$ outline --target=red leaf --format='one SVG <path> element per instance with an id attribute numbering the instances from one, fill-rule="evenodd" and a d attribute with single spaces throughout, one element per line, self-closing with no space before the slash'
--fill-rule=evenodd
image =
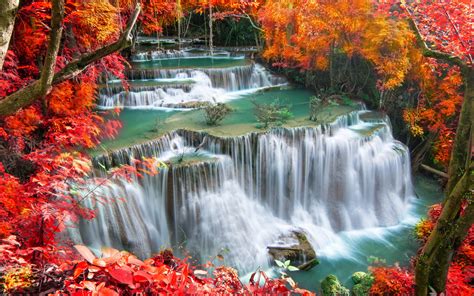
<path id="1" fill-rule="evenodd" d="M 133 285 L 133 277 L 131 272 L 123 269 L 111 269 L 110 271 L 109 269 L 109 274 L 117 281 L 120 283 L 129 285 Z"/>
<path id="2" fill-rule="evenodd" d="M 78 263 L 75 270 L 73 276 L 75 280 L 79 275 L 80 275 L 88 268 L 88 264 L 84 261 Z"/>
<path id="3" fill-rule="evenodd" d="M 137 271 L 133 276 L 133 280 L 136 282 L 140 283 L 145 282 L 151 282 L 152 280 L 152 276 L 147 273 L 143 271 Z"/>

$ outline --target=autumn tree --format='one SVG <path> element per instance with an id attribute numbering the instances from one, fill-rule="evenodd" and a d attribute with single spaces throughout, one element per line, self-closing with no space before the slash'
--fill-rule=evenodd
<path id="1" fill-rule="evenodd" d="M 444 292 L 446 285 L 446 279 L 450 263 L 454 254 L 465 238 L 474 221 L 474 204 L 472 199 L 474 179 L 474 166 L 472 162 L 473 118 L 474 76 L 472 55 L 469 48 L 470 37 L 468 21 L 470 8 L 470 1 L 454 1 L 448 5 L 442 1 L 406 4 L 401 7 L 405 10 L 408 21 L 417 38 L 417 43 L 423 55 L 447 63 L 453 67 L 458 67 L 463 77 L 464 96 L 452 148 L 448 171 L 449 177 L 446 189 L 446 196 L 441 213 L 437 222 L 427 241 L 423 247 L 416 266 L 416 289 L 417 295 L 428 295 L 430 285 L 438 292 Z"/>
<path id="2" fill-rule="evenodd" d="M 284 67 L 294 67 L 304 70 L 320 70 L 329 72 L 331 88 L 336 89 L 336 57 L 342 54 L 349 58 L 360 56 L 371 62 L 378 73 L 380 78 L 380 85 L 382 89 L 392 89 L 402 82 L 409 68 L 409 62 L 407 56 L 407 44 L 411 42 L 413 36 L 408 29 L 407 25 L 377 15 L 375 8 L 369 1 L 363 0 L 341 1 L 303 1 L 286 0 L 282 1 L 268 1 L 259 13 L 259 19 L 265 32 L 266 46 L 263 57 L 271 61 L 275 66 Z"/>

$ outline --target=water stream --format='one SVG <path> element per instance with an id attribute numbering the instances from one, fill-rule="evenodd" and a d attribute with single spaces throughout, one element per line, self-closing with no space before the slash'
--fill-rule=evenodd
<path id="1" fill-rule="evenodd" d="M 167 132 L 159 138 L 96 157 L 94 163 L 98 170 L 133 163 L 133 159 L 153 157 L 168 164 L 155 176 L 147 176 L 128 182 L 116 180 L 100 188 L 95 194 L 109 197 L 114 202 L 100 203 L 89 202 L 88 206 L 97 209 L 97 218 L 91 221 L 81 221 L 80 228 L 70 231 L 75 241 L 86 244 L 97 250 L 104 245 L 132 251 L 141 257 L 147 257 L 165 247 L 172 247 L 178 252 L 184 250 L 200 261 L 206 262 L 218 254 L 225 254 L 225 264 L 237 267 L 241 273 L 253 271 L 258 267 L 268 268 L 271 264 L 266 247 L 294 229 L 305 233 L 322 261 L 312 272 L 295 275 L 303 281 L 303 285 L 316 290 L 322 271 L 336 273 L 342 268 L 347 271 L 340 274 L 346 280 L 349 273 L 360 267 L 367 266 L 365 261 L 368 250 L 377 253 L 376 245 L 382 250 L 396 246 L 392 241 L 399 234 L 406 236 L 408 225 L 413 225 L 422 211 L 416 209 L 427 206 L 416 201 L 411 177 L 409 152 L 405 146 L 393 138 L 388 118 L 362 108 L 338 117 L 335 121 L 316 126 L 271 129 L 267 132 L 251 132 L 240 136 L 218 137 L 203 132 L 180 129 Z M 109 81 L 100 92 L 99 103 L 101 108 L 123 107 L 139 109 L 182 108 L 184 103 L 210 101 L 249 100 L 243 94 L 287 83 L 283 78 L 273 75 L 261 66 L 223 53 L 218 59 L 229 61 L 205 67 L 200 63 L 211 58 L 187 52 L 141 54 L 133 58 L 135 65 L 128 75 L 131 79 L 129 91 L 115 81 Z M 190 67 L 192 59 L 201 61 L 194 67 Z M 235 67 L 235 59 L 243 64 Z"/>

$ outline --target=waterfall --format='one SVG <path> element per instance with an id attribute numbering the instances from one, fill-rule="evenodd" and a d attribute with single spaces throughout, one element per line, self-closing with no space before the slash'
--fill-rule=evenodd
<path id="1" fill-rule="evenodd" d="M 335 122 L 317 127 L 295 128 L 276 128 L 264 133 L 253 133 L 238 137 L 221 138 L 182 130 L 170 133 L 155 141 L 123 149 L 94 159 L 95 167 L 109 167 L 133 163 L 132 159 L 153 156 L 170 164 L 156 176 L 148 176 L 130 183 L 116 181 L 101 189 L 101 193 L 110 197 L 117 202 L 87 205 L 98 209 L 97 219 L 81 223 L 78 238 L 91 246 L 106 245 L 132 250 L 145 257 L 165 246 L 182 246 L 203 261 L 228 249 L 225 263 L 247 271 L 267 264 L 267 246 L 292 229 L 297 228 L 305 232 L 317 251 L 337 239 L 337 232 L 393 225 L 398 223 L 412 193 L 408 148 L 392 138 L 390 124 L 387 118 L 371 116 L 372 112 L 361 110 L 338 118 Z M 201 143 L 205 143 L 197 153 L 194 149 Z M 126 196 L 127 202 L 119 201 Z"/>
<path id="2" fill-rule="evenodd" d="M 100 91 L 98 103 L 99 108 L 107 109 L 119 107 L 149 109 L 166 107 L 175 108 L 185 108 L 189 106 L 196 106 L 196 103 L 209 102 L 223 102 L 239 96 L 238 91 L 251 91 L 274 86 L 286 84 L 283 78 L 270 74 L 265 68 L 258 64 L 250 65 L 225 68 L 179 69 L 161 69 L 141 70 L 135 69 L 130 71 L 131 86 L 129 90 L 114 81 L 105 85 Z"/>
<path id="3" fill-rule="evenodd" d="M 199 50 L 192 48 L 194 49 L 182 50 L 168 50 L 150 51 L 137 53 L 132 56 L 132 62 L 146 62 L 167 59 L 189 58 L 196 57 L 208 57 L 210 53 L 206 50 Z M 224 51 L 215 51 L 213 57 L 229 57 L 231 56 L 230 52 Z"/>
<path id="4" fill-rule="evenodd" d="M 133 69 L 128 71 L 127 76 L 132 80 L 157 79 L 167 79 L 185 76 L 190 77 L 192 73 L 197 71 L 206 74 L 212 82 L 212 86 L 216 88 L 222 88 L 229 91 L 233 91 L 253 88 L 258 87 L 270 86 L 276 84 L 281 84 L 285 82 L 283 78 L 271 75 L 265 68 L 258 64 L 249 64 L 249 65 L 221 68 L 196 68 L 190 69 L 168 68 L 146 69 Z"/>

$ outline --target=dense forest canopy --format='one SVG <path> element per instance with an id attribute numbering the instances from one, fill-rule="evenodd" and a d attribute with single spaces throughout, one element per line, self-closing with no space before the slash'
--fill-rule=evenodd
<path id="1" fill-rule="evenodd" d="M 370 283 L 361 295 L 426 295 L 432 290 L 453 295 L 472 295 L 474 248 L 473 163 L 473 100 L 472 3 L 468 0 L 445 1 L 291 0 L 270 1 L 256 0 L 201 0 L 197 1 L 177 0 L 3 0 L 0 7 L 0 198 L 0 290 L 4 293 L 70 293 L 76 295 L 127 295 L 135 293 L 231 294 L 312 294 L 298 287 L 285 272 L 280 279 L 271 279 L 262 271 L 255 272 L 247 285 L 240 281 L 237 271 L 229 267 L 216 267 L 211 275 L 166 251 L 144 261 L 126 252 L 108 248 L 100 259 L 84 246 L 73 247 L 64 232 L 81 219 L 94 219 L 95 213 L 82 203 L 99 187 L 115 178 L 130 179 L 134 176 L 160 174 L 155 160 L 147 158 L 110 170 L 107 177 L 95 177 L 89 152 L 103 141 L 117 136 L 121 128 L 120 109 L 104 110 L 96 108 L 97 94 L 106 77 L 118 78 L 125 89 L 130 86 L 125 73 L 131 67 L 129 57 L 135 50 L 141 36 L 163 38 L 167 34 L 177 39 L 200 39 L 210 50 L 241 34 L 247 38 L 241 44 L 251 43 L 260 50 L 256 58 L 294 82 L 316 90 L 324 99 L 344 95 L 389 115 L 394 123 L 398 139 L 411 148 L 413 171 L 423 167 L 443 177 L 446 197 L 442 204 L 433 206 L 425 219 L 416 226 L 416 234 L 423 244 L 409 269 L 379 265 L 371 270 Z M 99 202 L 110 202 L 105 195 Z"/>

